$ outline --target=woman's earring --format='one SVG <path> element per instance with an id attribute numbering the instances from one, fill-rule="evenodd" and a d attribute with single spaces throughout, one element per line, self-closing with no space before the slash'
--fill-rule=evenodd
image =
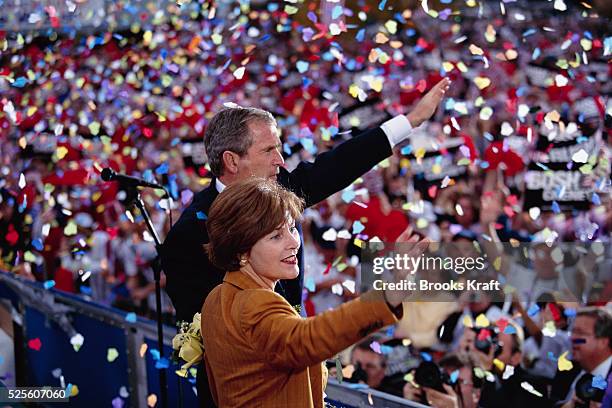
<path id="1" fill-rule="evenodd" d="M 245 258 L 241 258 L 240 261 L 240 266 L 242 267 L 246 266 L 247 262 L 247 259 Z"/>

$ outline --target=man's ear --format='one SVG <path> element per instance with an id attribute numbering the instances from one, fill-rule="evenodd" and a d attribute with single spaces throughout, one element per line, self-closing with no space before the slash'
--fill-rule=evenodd
<path id="1" fill-rule="evenodd" d="M 222 155 L 222 159 L 224 170 L 232 174 L 238 174 L 238 165 L 239 155 L 233 152 L 225 150 Z"/>

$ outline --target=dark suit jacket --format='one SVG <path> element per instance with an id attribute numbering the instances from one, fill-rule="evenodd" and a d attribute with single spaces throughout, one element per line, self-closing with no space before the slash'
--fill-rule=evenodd
<path id="1" fill-rule="evenodd" d="M 210 186 L 196 194 L 191 203 L 171 229 L 162 247 L 161 262 L 167 279 L 165 288 L 175 307 L 177 320 L 192 321 L 193 315 L 201 310 L 204 300 L 214 287 L 221 284 L 225 272 L 214 267 L 203 250 L 202 244 L 209 243 L 204 218 L 218 193 L 213 179 Z M 282 168 L 277 178 L 279 183 L 304 199 L 307 207 L 316 204 L 336 192 L 345 188 L 381 161 L 393 153 L 386 135 L 382 129 L 376 128 L 359 135 L 316 157 L 314 162 L 301 162 L 292 173 Z M 303 274 L 303 259 L 301 248 L 299 253 L 300 275 L 294 280 L 281 282 L 285 297 L 291 305 L 301 305 Z"/>
<path id="2" fill-rule="evenodd" d="M 574 381 L 581 372 L 583 368 L 578 363 L 574 362 L 571 370 L 565 371 L 557 371 L 553 380 L 550 395 L 551 403 L 557 405 L 564 400 L 569 392 Z M 606 379 L 612 375 L 612 367 L 610 367 Z"/>

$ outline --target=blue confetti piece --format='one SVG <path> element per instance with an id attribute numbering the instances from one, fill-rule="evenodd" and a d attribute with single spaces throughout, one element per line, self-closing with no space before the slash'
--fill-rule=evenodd
<path id="1" fill-rule="evenodd" d="M 334 20 L 340 17 L 343 13 L 343 7 L 340 5 L 336 5 L 332 11 L 332 19 L 334 19 Z"/>
<path id="2" fill-rule="evenodd" d="M 46 290 L 50 289 L 56 285 L 54 284 L 56 284 L 54 280 L 46 280 L 43 285 Z"/>
<path id="3" fill-rule="evenodd" d="M 355 197 L 356 195 L 354 191 L 352 190 L 347 190 L 343 192 L 341 196 L 342 200 L 346 203 L 351 203 Z"/>
<path id="4" fill-rule="evenodd" d="M 597 206 L 601 205 L 601 201 L 599 195 L 595 193 L 593 193 L 592 198 L 592 203 Z"/>
<path id="5" fill-rule="evenodd" d="M 504 333 L 509 334 L 516 334 L 517 332 L 513 325 L 509 325 L 504 329 Z"/>
<path id="6" fill-rule="evenodd" d="M 304 61 L 299 60 L 296 64 L 297 69 L 300 74 L 302 74 L 309 70 L 309 63 Z"/>
<path id="7" fill-rule="evenodd" d="M 607 382 L 602 376 L 598 375 L 597 375 L 593 377 L 592 382 L 592 386 L 599 389 L 604 390 L 607 388 Z"/>
<path id="8" fill-rule="evenodd" d="M 380 11 L 384 11 L 384 10 L 386 6 L 386 0 L 383 0 L 379 3 L 378 8 Z"/>
<path id="9" fill-rule="evenodd" d="M 80 292 L 83 294 L 87 295 L 91 295 L 92 293 L 92 288 L 91 288 L 87 286 L 81 286 L 80 288 Z"/>
<path id="10" fill-rule="evenodd" d="M 425 361 L 430 362 L 432 361 L 432 357 L 429 353 L 423 352 L 420 353 L 422 359 Z"/>
<path id="11" fill-rule="evenodd" d="M 307 87 L 309 86 L 314 82 L 309 78 L 304 77 L 303 79 L 302 77 L 302 86 L 306 88 Z"/>
<path id="12" fill-rule="evenodd" d="M 205 213 L 201 211 L 199 211 L 196 213 L 197 219 L 203 220 L 207 220 L 207 217 Z"/>
<path id="13" fill-rule="evenodd" d="M 155 349 L 152 349 L 149 351 L 153 359 L 154 360 L 156 361 L 160 359 L 160 354 L 159 350 Z"/>
<path id="14" fill-rule="evenodd" d="M 43 250 L 44 246 L 42 240 L 38 238 L 37 238 L 33 240 L 32 241 L 32 245 L 36 250 L 41 251 Z"/>
<path id="15" fill-rule="evenodd" d="M 390 354 L 393 350 L 393 347 L 385 345 L 381 345 L 381 353 L 384 355 Z"/>
<path id="16" fill-rule="evenodd" d="M 459 376 L 459 370 L 456 370 L 451 373 L 450 378 L 451 381 L 454 385 L 457 381 Z"/>
<path id="17" fill-rule="evenodd" d="M 548 359 L 552 361 L 556 361 L 559 359 L 552 353 L 554 352 L 549 351 L 547 354 Z"/>
<path id="18" fill-rule="evenodd" d="M 559 214 L 561 211 L 560 207 L 557 201 L 553 201 L 552 204 L 552 209 L 555 214 Z"/>
<path id="19" fill-rule="evenodd" d="M 261 37 L 258 41 L 260 43 L 262 43 L 266 41 L 271 38 L 271 35 L 269 34 L 265 34 L 265 35 Z"/>
<path id="20" fill-rule="evenodd" d="M 66 388 L 66 394 L 67 396 L 71 396 L 71 393 L 73 385 L 70 383 L 69 383 Z"/>
<path id="21" fill-rule="evenodd" d="M 525 31 L 522 35 L 523 37 L 527 37 L 536 33 L 537 31 L 536 29 L 532 28 L 530 29 Z"/>
<path id="22" fill-rule="evenodd" d="M 540 307 L 536 304 L 532 304 L 529 308 L 528 310 L 528 314 L 531 318 L 532 317 L 536 316 L 539 312 L 540 311 Z"/>
<path id="23" fill-rule="evenodd" d="M 353 224 L 352 229 L 352 233 L 355 234 L 360 234 L 365 228 L 365 226 L 358 220 L 356 220 Z"/>
<path id="24" fill-rule="evenodd" d="M 125 320 L 130 323 L 134 323 L 137 321 L 137 317 L 135 313 L 132 312 L 127 314 L 126 313 Z"/>
<path id="25" fill-rule="evenodd" d="M 18 77 L 12 84 L 12 86 L 15 87 L 21 88 L 25 86 L 28 82 L 26 78 L 24 77 Z"/>
<path id="26" fill-rule="evenodd" d="M 316 288 L 316 286 L 313 278 L 311 277 L 307 277 L 304 282 L 304 287 L 310 292 L 314 292 Z"/>
<path id="27" fill-rule="evenodd" d="M 448 4 L 452 3 L 453 0 L 441 0 L 439 1 L 443 4 Z"/>
<path id="28" fill-rule="evenodd" d="M 532 58 L 530 59 L 534 60 L 538 58 L 541 54 L 541 52 L 540 48 L 536 48 L 533 52 L 532 54 Z"/>
<path id="29" fill-rule="evenodd" d="M 409 29 L 408 29 L 406 33 L 408 37 L 412 37 L 412 36 L 416 35 L 416 30 L 412 28 L 411 28 Z"/>
<path id="30" fill-rule="evenodd" d="M 389 326 L 385 334 L 386 336 L 391 338 L 394 337 L 395 330 L 395 326 Z"/>
<path id="31" fill-rule="evenodd" d="M 365 34 L 365 28 L 364 30 L 363 28 L 359 30 L 356 35 L 355 38 L 358 42 L 362 42 L 364 40 Z"/>
<path id="32" fill-rule="evenodd" d="M 576 315 L 576 309 L 568 308 L 567 307 L 564 311 L 564 315 L 569 318 L 577 316 Z"/>
<path id="33" fill-rule="evenodd" d="M 159 175 L 168 174 L 169 170 L 169 166 L 167 162 L 165 162 L 156 168 L 155 173 Z"/>
<path id="34" fill-rule="evenodd" d="M 155 367 L 157 369 L 166 369 L 168 368 L 170 364 L 168 359 L 164 357 L 165 358 L 161 358 L 156 362 Z"/>
<path id="35" fill-rule="evenodd" d="M 307 15 L 307 18 L 314 23 L 317 23 L 318 21 L 318 19 L 316 15 L 313 11 L 309 11 Z"/>
<path id="36" fill-rule="evenodd" d="M 279 6 L 279 4 L 277 3 L 268 3 L 267 6 L 268 11 L 271 13 L 272 13 L 278 10 Z"/>
<path id="37" fill-rule="evenodd" d="M 413 150 L 412 145 L 408 145 L 404 147 L 399 152 L 403 155 L 407 155 L 411 154 L 412 150 Z"/>

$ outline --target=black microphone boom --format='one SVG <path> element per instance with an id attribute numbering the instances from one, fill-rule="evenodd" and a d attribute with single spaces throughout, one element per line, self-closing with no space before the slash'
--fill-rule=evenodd
<path id="1" fill-rule="evenodd" d="M 116 181 L 124 185 L 135 187 L 146 187 L 156 189 L 160 189 L 165 190 L 165 187 L 155 183 L 148 182 L 142 179 L 117 173 L 110 168 L 104 168 L 101 173 L 101 178 L 105 181 Z"/>

